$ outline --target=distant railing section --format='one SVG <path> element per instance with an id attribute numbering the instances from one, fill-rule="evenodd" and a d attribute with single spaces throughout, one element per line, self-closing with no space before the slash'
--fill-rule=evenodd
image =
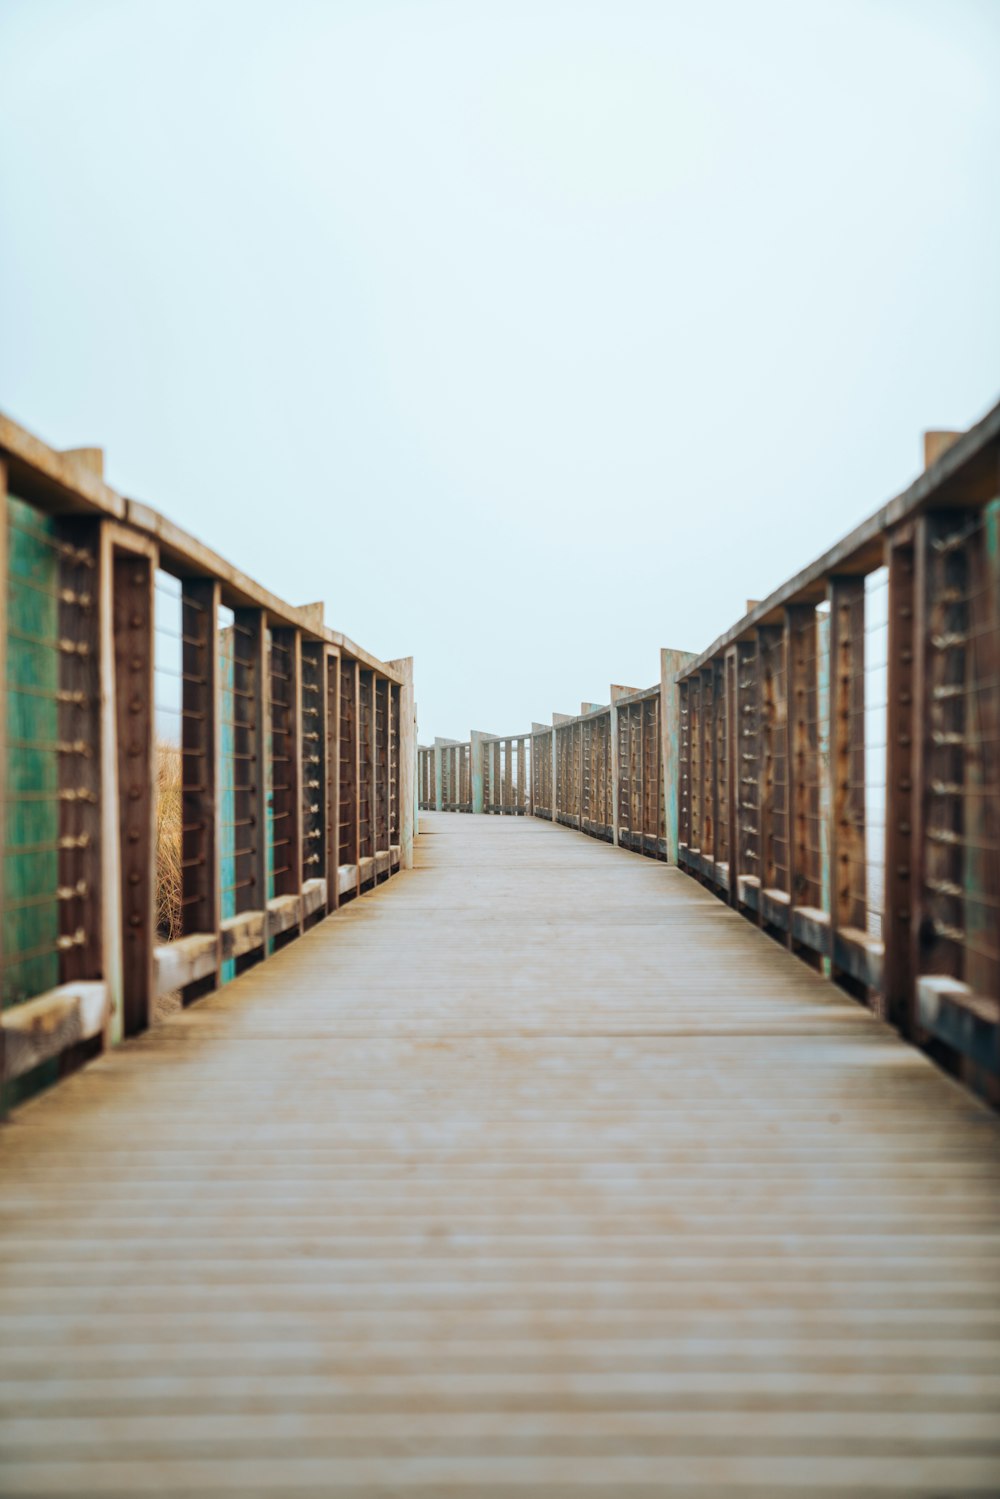
<path id="1" fill-rule="evenodd" d="M 1000 1079 L 1000 405 L 968 434 L 928 434 L 926 471 L 909 489 L 748 613 L 701 656 L 663 651 L 660 685 L 643 692 L 612 686 L 608 705 L 583 704 L 581 714 L 534 725 L 512 778 L 520 788 L 516 808 L 680 867 L 995 1097 Z M 494 745 L 520 742 L 473 734 L 469 740 L 473 811 L 509 811 L 492 790 L 507 775 L 493 770 Z M 480 754 L 484 791 L 476 796 Z"/>
<path id="2" fill-rule="evenodd" d="M 473 759 L 473 779 L 482 774 L 482 811 L 496 815 L 527 815 L 531 809 L 531 735 L 509 736 L 474 735 L 471 739 L 471 752 Z"/>
<path id="3" fill-rule="evenodd" d="M 411 661 L 382 663 L 323 625 L 321 605 L 300 609 L 282 602 L 156 513 L 118 495 L 102 482 L 98 454 L 59 455 L 0 417 L 0 679 L 4 694 L 0 890 L 0 1078 L 8 1104 L 108 1042 L 143 1030 L 165 1003 L 190 1002 L 299 934 L 307 926 L 412 861 L 415 741 Z"/>
<path id="4" fill-rule="evenodd" d="M 473 732 L 468 742 L 436 738 L 433 745 L 418 747 L 419 807 L 431 810 L 523 815 L 531 809 L 531 767 L 530 736 L 495 736 Z"/>

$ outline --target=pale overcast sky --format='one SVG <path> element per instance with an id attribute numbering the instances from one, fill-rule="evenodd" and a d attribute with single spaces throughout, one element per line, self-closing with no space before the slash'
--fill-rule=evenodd
<path id="1" fill-rule="evenodd" d="M 701 649 L 743 611 L 915 476 L 922 427 L 970 425 L 1000 394 L 1000 0 L 750 0 L 683 3 L 434 0 L 112 3 L 0 3 L 0 406 L 55 446 L 104 445 L 110 483 L 162 510 L 289 600 L 326 599 L 328 621 L 383 656 L 415 654 L 422 737 L 515 729 L 606 695 L 610 680 L 644 687 L 657 679 L 659 646 Z"/>

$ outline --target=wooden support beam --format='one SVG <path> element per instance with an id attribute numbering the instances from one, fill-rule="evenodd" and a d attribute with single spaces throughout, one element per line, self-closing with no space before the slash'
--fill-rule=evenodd
<path id="1" fill-rule="evenodd" d="M 787 711 L 783 654 L 785 645 L 784 625 L 759 627 L 758 634 L 760 669 L 761 733 L 762 742 L 760 818 L 761 874 L 763 889 L 787 894 L 787 796 L 785 743 Z M 762 902 L 759 914 L 762 922 L 766 919 Z"/>
<path id="2" fill-rule="evenodd" d="M 326 732 L 326 850 L 327 910 L 332 911 L 339 907 L 339 886 L 341 807 L 341 731 L 340 662 L 339 655 L 329 647 L 323 647 L 322 666 L 326 712 L 325 726 Z"/>
<path id="3" fill-rule="evenodd" d="M 555 724 L 557 715 L 553 713 L 553 726 L 551 732 L 551 818 L 553 822 L 557 821 L 560 791 L 559 782 L 558 736 Z"/>
<path id="4" fill-rule="evenodd" d="M 480 729 L 474 729 L 469 735 L 469 765 L 472 775 L 472 811 L 479 812 L 484 810 L 483 789 L 483 765 L 484 743 L 486 736 Z"/>
<path id="5" fill-rule="evenodd" d="M 716 791 L 716 762 L 715 757 L 716 741 L 714 687 L 714 669 L 709 665 L 700 671 L 702 753 L 701 758 L 702 780 L 700 802 L 702 813 L 702 825 L 699 843 L 702 859 L 715 862 L 716 854 L 715 820 L 717 798 Z"/>
<path id="6" fill-rule="evenodd" d="M 434 809 L 439 812 L 443 810 L 443 785 L 444 773 L 442 759 L 443 746 L 442 741 L 436 738 L 433 749 L 434 759 Z"/>
<path id="7" fill-rule="evenodd" d="M 815 605 L 788 605 L 785 617 L 786 723 L 788 890 L 793 908 L 797 906 L 816 907 L 821 899 L 818 862 L 820 772 L 818 738 L 817 626 Z M 788 946 L 794 946 L 793 922 L 788 927 Z"/>
<path id="8" fill-rule="evenodd" d="M 320 643 L 303 639 L 300 648 L 300 673 L 301 817 L 301 884 L 327 878 L 328 864 L 327 849 L 330 823 L 328 807 L 330 784 L 328 765 L 330 753 L 329 698 L 325 656 L 327 648 Z M 308 914 L 303 906 L 303 919 Z"/>
<path id="9" fill-rule="evenodd" d="M 273 831 L 271 879 L 275 896 L 289 896 L 300 892 L 302 875 L 301 780 L 301 641 L 298 630 L 276 626 L 271 632 L 269 660 L 271 771 L 271 812 Z"/>
<path id="10" fill-rule="evenodd" d="M 417 736 L 416 709 L 414 693 L 414 662 L 412 656 L 395 660 L 391 664 L 402 679 L 399 695 L 399 796 L 400 860 L 402 869 L 412 869 L 414 860 L 414 830 L 417 820 L 417 803 L 416 776 Z"/>
<path id="11" fill-rule="evenodd" d="M 888 568 L 887 719 L 887 764 L 885 824 L 885 856 L 884 975 L 887 1018 L 908 1037 L 913 1035 L 916 1022 L 916 1002 L 912 922 L 914 907 L 920 896 L 914 877 L 913 803 L 917 741 L 922 737 L 915 714 L 918 644 L 915 632 L 917 593 L 914 525 L 910 523 L 887 536 L 886 563 Z"/>
<path id="12" fill-rule="evenodd" d="M 829 773 L 831 780 L 829 838 L 831 878 L 831 931 L 833 962 L 837 964 L 838 933 L 845 929 L 866 931 L 867 907 L 866 894 L 864 688 L 864 577 L 835 577 L 830 580 L 830 744 Z"/>
<path id="13" fill-rule="evenodd" d="M 182 781 L 181 802 L 182 842 L 181 935 L 216 933 L 216 967 L 185 989 L 184 998 L 187 1003 L 219 985 L 221 956 L 221 758 L 222 754 L 221 687 L 219 664 L 219 632 L 220 584 L 213 579 L 189 578 L 182 580 L 181 609 L 182 655 Z"/>
<path id="14" fill-rule="evenodd" d="M 687 680 L 676 683 L 677 693 L 677 858 L 679 863 L 682 849 L 686 851 L 690 844 L 691 834 L 690 803 L 691 751 L 690 724 L 690 684 Z M 668 860 L 670 859 L 671 839 L 668 813 Z M 670 757 L 669 744 L 665 750 L 665 756 Z"/>
<path id="15" fill-rule="evenodd" d="M 270 738 L 270 714 L 265 616 L 262 610 L 242 608 L 234 611 L 233 641 L 234 749 L 234 794 L 235 852 L 234 861 L 236 914 L 265 911 L 268 898 L 268 749 Z M 262 945 L 267 934 L 261 929 Z"/>
<path id="16" fill-rule="evenodd" d="M 122 993 L 124 1034 L 134 1035 L 149 1027 L 154 999 L 153 966 L 157 864 L 156 825 L 157 776 L 161 769 L 155 762 L 153 722 L 154 684 L 154 559 L 116 546 L 113 557 L 113 616 L 115 679 L 115 714 L 120 862 L 120 904 L 122 924 Z M 161 772 L 170 778 L 183 776 L 181 764 Z M 163 753 L 181 756 L 181 746 L 164 747 Z"/>
<path id="17" fill-rule="evenodd" d="M 727 751 L 726 764 L 727 781 L 728 869 L 728 889 L 729 903 L 735 907 L 739 899 L 739 877 L 743 871 L 740 858 L 739 839 L 740 762 L 739 665 L 737 647 L 727 648 L 724 659 Z"/>

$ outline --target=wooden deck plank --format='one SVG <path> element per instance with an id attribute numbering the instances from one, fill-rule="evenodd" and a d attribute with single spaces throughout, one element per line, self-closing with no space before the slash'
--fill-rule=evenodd
<path id="1" fill-rule="evenodd" d="M 0 1132 L 0 1489 L 6 1495 L 507 1494 L 989 1494 L 1000 1490 L 1000 1122 L 867 1013 L 679 872 L 544 821 L 428 814 L 412 873 L 352 903 L 256 970 L 78 1073 L 18 1112 Z"/>

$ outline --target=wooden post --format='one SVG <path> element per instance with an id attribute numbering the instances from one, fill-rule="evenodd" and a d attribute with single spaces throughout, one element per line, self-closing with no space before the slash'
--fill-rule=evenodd
<path id="1" fill-rule="evenodd" d="M 327 853 L 329 818 L 327 803 L 330 789 L 328 768 L 329 752 L 328 694 L 326 676 L 325 647 L 321 641 L 302 640 L 300 660 L 300 694 L 302 883 L 322 877 L 327 882 L 323 910 L 331 909 L 331 886 Z M 303 923 L 307 917 L 303 906 Z"/>
<path id="2" fill-rule="evenodd" d="M 886 563 L 888 568 L 887 723 L 887 759 L 885 829 L 884 985 L 888 1020 L 906 1035 L 912 1037 L 915 1021 L 915 981 L 912 933 L 913 912 L 920 893 L 914 879 L 915 853 L 913 831 L 914 760 L 919 733 L 915 713 L 917 673 L 915 532 L 912 524 L 887 534 Z"/>
<path id="3" fill-rule="evenodd" d="M 221 803 L 220 799 L 222 739 L 219 658 L 219 630 L 220 584 L 213 579 L 184 578 L 181 598 L 183 693 L 182 745 L 182 934 L 215 933 L 217 944 L 216 971 L 186 987 L 184 997 L 186 1003 L 219 986 L 221 965 Z"/>
<path id="4" fill-rule="evenodd" d="M 678 723 L 677 758 L 677 862 L 680 863 L 680 848 L 688 849 L 690 843 L 690 788 L 691 758 L 689 697 L 690 693 L 690 681 L 685 679 L 677 683 Z M 668 821 L 668 861 L 670 845 L 670 830 Z"/>
<path id="5" fill-rule="evenodd" d="M 790 947 L 794 946 L 793 929 L 795 907 L 804 905 L 817 906 L 820 899 L 818 875 L 819 789 L 817 642 L 818 636 L 815 604 L 791 605 L 786 609 L 785 642 L 787 708 L 786 717 L 786 734 L 789 912 L 788 941 Z"/>
<path id="6" fill-rule="evenodd" d="M 326 705 L 325 721 L 326 737 L 325 769 L 326 773 L 326 850 L 327 912 L 338 910 L 340 904 L 339 877 L 340 855 L 341 793 L 341 746 L 340 731 L 341 709 L 340 659 L 336 648 L 324 644 L 321 648 L 322 680 Z"/>
<path id="7" fill-rule="evenodd" d="M 473 814 L 482 814 L 484 810 L 484 741 L 487 736 L 481 731 L 471 730 L 470 735 L 470 762 L 472 809 Z"/>
<path id="8" fill-rule="evenodd" d="M 729 887 L 729 904 L 736 908 L 738 902 L 738 885 L 741 868 L 739 849 L 739 815 L 741 744 L 739 728 L 738 693 L 739 664 L 737 646 L 732 646 L 725 653 L 724 665 L 726 684 L 725 698 L 727 749 L 726 765 L 727 783 L 727 806 L 729 865 L 728 875 Z"/>
<path id="9" fill-rule="evenodd" d="M 689 851 L 699 856 L 703 837 L 703 817 L 701 804 L 703 739 L 702 716 L 702 684 L 699 674 L 693 674 L 687 681 L 687 701 L 689 716 Z"/>
<path id="10" fill-rule="evenodd" d="M 241 608 L 234 611 L 234 715 L 237 725 L 234 730 L 235 784 L 234 798 L 236 855 L 235 860 L 237 914 L 250 910 L 264 913 L 264 953 L 267 945 L 268 871 L 268 758 L 270 737 L 266 623 L 262 609 Z M 244 955 L 250 962 L 261 953 Z M 241 957 L 237 967 L 247 966 Z"/>
<path id="11" fill-rule="evenodd" d="M 610 696 L 608 723 L 608 757 L 610 769 L 609 803 L 608 812 L 612 846 L 619 847 L 620 792 L 619 781 L 620 776 L 619 741 L 620 731 L 618 706 L 612 689 Z"/>
<path id="12" fill-rule="evenodd" d="M 700 800 L 702 812 L 702 827 L 700 845 L 704 874 L 710 878 L 714 877 L 714 864 L 716 857 L 715 813 L 716 805 L 715 719 L 714 676 L 712 669 L 703 667 L 700 674 L 702 753 L 701 759 L 702 775 L 702 788 Z M 711 865 L 711 869 L 706 869 L 705 865 Z"/>
<path id="13" fill-rule="evenodd" d="M 776 795 L 779 758 L 784 759 L 785 706 L 778 682 L 777 656 L 783 645 L 783 626 L 762 625 L 757 629 L 761 744 L 759 817 L 760 841 L 761 886 L 758 916 L 761 925 L 765 924 L 765 892 L 783 888 L 783 881 L 779 881 L 777 854 L 777 844 L 780 822 Z"/>
<path id="14" fill-rule="evenodd" d="M 864 788 L 865 778 L 864 708 L 864 577 L 836 576 L 830 579 L 830 820 L 829 839 L 831 878 L 831 956 L 836 971 L 838 934 L 848 928 L 864 931 L 866 926 L 865 874 L 866 864 Z"/>
<path id="15" fill-rule="evenodd" d="M 414 695 L 414 663 L 412 657 L 395 659 L 390 664 L 403 678 L 399 696 L 400 727 L 399 732 L 399 794 L 400 868 L 412 870 L 414 862 L 414 829 L 416 824 L 417 804 L 415 769 L 416 763 L 416 729 Z"/>
<path id="16" fill-rule="evenodd" d="M 436 737 L 433 749 L 434 759 L 434 794 L 435 810 L 439 812 L 443 810 L 443 775 L 442 752 L 442 741 Z"/>
<path id="17" fill-rule="evenodd" d="M 555 724 L 556 715 L 553 715 L 553 725 L 551 733 L 551 761 L 552 767 L 551 790 L 551 819 L 554 824 L 557 820 L 558 796 L 558 755 L 557 732 Z"/>
<path id="18" fill-rule="evenodd" d="M 115 675 L 115 712 L 120 865 L 120 905 L 122 925 L 122 997 L 124 1034 L 133 1035 L 147 1028 L 153 1015 L 153 950 L 155 939 L 156 827 L 156 767 L 153 742 L 154 566 L 152 557 L 115 547 L 113 555 L 113 619 Z"/>
<path id="19" fill-rule="evenodd" d="M 272 629 L 269 680 L 270 735 L 272 768 L 273 877 L 275 897 L 299 894 L 301 890 L 302 847 L 301 838 L 300 721 L 300 635 L 298 630 L 283 627 Z"/>

